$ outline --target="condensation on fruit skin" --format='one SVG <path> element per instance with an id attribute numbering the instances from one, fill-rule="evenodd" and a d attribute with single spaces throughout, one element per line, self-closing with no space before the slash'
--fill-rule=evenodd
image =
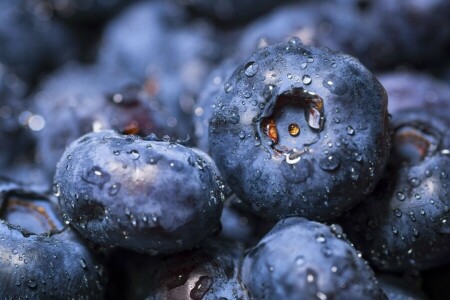
<path id="1" fill-rule="evenodd" d="M 58 170 L 55 180 L 60 183 L 62 192 L 59 198 L 68 222 L 81 232 L 83 237 L 108 247 L 115 246 L 127 247 L 139 252 L 143 252 L 153 255 L 183 250 L 204 236 L 216 230 L 216 223 L 218 219 L 213 217 L 222 205 L 224 197 L 222 190 L 223 184 L 211 159 L 202 152 L 185 147 L 175 141 L 165 142 L 158 139 L 132 137 L 109 131 L 89 134 L 102 141 L 83 149 L 87 153 L 80 153 L 80 149 L 74 150 L 77 146 L 69 147 L 70 153 L 76 160 L 81 162 L 86 159 L 86 164 L 95 166 L 83 168 L 83 163 L 72 170 Z M 195 214 L 202 217 L 197 218 L 200 223 L 210 222 L 213 224 L 200 232 L 193 231 L 182 236 L 179 232 L 182 228 L 192 226 L 186 219 Z M 57 179 L 73 176 L 79 180 L 77 188 L 65 180 Z M 177 231 L 178 238 L 171 243 L 164 232 Z M 154 233 L 151 238 L 139 236 L 136 232 L 148 230 Z M 162 185 L 167 183 L 168 175 L 174 188 L 161 190 Z M 120 149 L 119 156 L 113 152 Z M 105 226 L 112 223 L 119 226 Z M 175 211 L 175 207 L 182 207 Z M 178 190 L 181 194 L 175 195 Z M 74 194 L 79 194 L 78 199 Z"/>
<path id="2" fill-rule="evenodd" d="M 381 299 L 382 292 L 377 286 L 373 272 L 367 264 L 349 244 L 339 238 L 340 229 L 335 225 L 331 228 L 325 230 L 321 225 L 317 225 L 311 222 L 306 227 L 302 227 L 293 220 L 301 218 L 289 218 L 279 222 L 261 241 L 257 246 L 253 247 L 244 260 L 242 278 L 248 289 L 251 296 L 258 299 L 297 299 L 299 293 L 309 299 L 328 299 L 336 297 L 374 299 Z M 293 247 L 294 240 L 297 244 L 303 240 L 315 240 L 316 243 L 306 242 L 304 247 Z"/>

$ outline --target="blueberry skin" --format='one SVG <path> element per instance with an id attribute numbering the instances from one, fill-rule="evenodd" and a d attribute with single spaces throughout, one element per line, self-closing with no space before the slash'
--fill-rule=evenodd
<path id="1" fill-rule="evenodd" d="M 235 26 L 244 23 L 246 23 L 282 4 L 288 2 L 287 0 L 275 1 L 277 0 L 259 0 L 256 5 L 255 1 L 251 0 L 233 0 L 229 1 L 221 0 L 216 1 L 214 0 L 190 0 L 186 1 L 176 0 L 172 2 L 177 2 L 192 11 L 192 12 L 201 16 L 209 18 L 213 20 L 217 23 L 223 26 Z"/>
<path id="2" fill-rule="evenodd" d="M 380 176 L 388 156 L 390 145 L 386 94 L 379 82 L 355 58 L 327 50 L 300 45 L 296 38 L 287 43 L 273 45 L 259 51 L 238 67 L 217 97 L 213 115 L 210 120 L 209 137 L 211 154 L 222 174 L 237 196 L 257 214 L 265 218 L 280 219 L 289 216 L 299 216 L 323 220 L 338 215 L 355 204 L 372 191 Z M 300 132 L 293 137 L 288 128 L 292 122 L 300 126 Z M 272 133 L 276 126 L 277 134 Z"/>
<path id="3" fill-rule="evenodd" d="M 20 113 L 25 110 L 25 102 L 24 100 L 27 87 L 25 83 L 19 79 L 17 75 L 7 68 L 0 64 L 0 146 L 0 166 L 5 167 L 10 166 L 13 160 L 23 154 L 32 143 L 32 139 L 25 129 L 25 127 L 19 120 Z"/>
<path id="4" fill-rule="evenodd" d="M 78 23 L 83 22 L 92 23 L 101 21 L 119 11 L 128 4 L 133 2 L 136 0 L 117 0 L 111 1 L 93 0 L 69 0 L 62 3 L 57 0 L 39 0 L 33 3 L 30 3 L 31 9 L 42 9 L 43 6 L 47 10 L 47 13 L 56 14 L 60 17 L 66 20 Z"/>
<path id="5" fill-rule="evenodd" d="M 449 41 L 449 25 L 450 4 L 446 0 L 428 1 L 396 1 L 384 0 L 380 1 L 339 0 L 335 1 L 313 1 L 285 6 L 275 10 L 251 23 L 243 30 L 237 47 L 238 51 L 248 53 L 254 50 L 262 38 L 264 43 L 275 43 L 285 41 L 292 36 L 298 36 L 306 45 L 324 46 L 347 53 L 358 58 L 371 70 L 381 70 L 392 69 L 404 63 L 423 67 L 432 64 L 439 66 L 446 57 Z"/>
<path id="6" fill-rule="evenodd" d="M 36 112 L 45 119 L 45 127 L 36 132 L 37 144 L 37 153 L 44 169 L 52 176 L 58 161 L 65 149 L 70 143 L 84 134 L 101 129 L 113 129 L 143 135 L 154 133 L 159 136 L 168 135 L 185 138 L 187 133 L 183 131 L 178 133 L 176 128 L 168 126 L 167 119 L 171 116 L 161 108 L 161 104 L 151 96 L 152 91 L 122 72 L 113 72 L 98 65 L 85 66 L 77 64 L 68 64 L 44 80 L 33 98 Z"/>
<path id="7" fill-rule="evenodd" d="M 0 299 L 41 299 L 45 298 L 60 299 L 74 298 L 79 299 L 103 299 L 105 280 L 103 267 L 98 262 L 83 242 L 70 227 L 58 227 L 49 231 L 40 231 L 38 224 L 50 222 L 56 223 L 56 210 L 51 208 L 54 204 L 44 195 L 37 194 L 18 184 L 0 179 L 0 243 L 1 247 L 0 254 Z M 21 227 L 4 219 L 4 215 L 12 212 L 12 203 L 18 198 L 27 202 L 32 206 L 34 199 L 47 203 L 47 207 L 40 206 L 50 218 L 45 221 L 41 220 L 37 223 L 25 220 L 25 218 L 34 218 L 33 214 L 21 214 L 22 220 L 14 218 L 26 226 L 32 224 L 32 228 Z M 32 231 L 33 228 L 38 229 L 36 233 Z"/>
<path id="8" fill-rule="evenodd" d="M 305 44 L 319 47 L 323 46 L 355 56 L 367 67 L 371 70 L 383 69 L 392 65 L 395 61 L 390 54 L 384 32 L 378 29 L 377 19 L 371 18 L 351 6 L 341 4 L 336 1 L 323 1 L 319 3 L 312 1 L 304 3 L 299 3 L 283 6 L 256 20 L 243 28 L 236 48 L 238 53 L 249 55 L 255 51 L 256 47 L 263 47 L 269 44 L 286 42 L 293 36 L 300 38 Z"/>
<path id="9" fill-rule="evenodd" d="M 39 14 L 39 9 L 31 13 L 28 9 L 26 1 L 4 0 L 0 4 L 0 38 L 2 45 L 0 48 L 0 63 L 7 65 L 9 68 L 23 79 L 29 81 L 35 80 L 42 71 L 61 63 L 74 56 L 73 50 L 76 45 L 75 38 L 71 35 L 70 31 L 57 21 L 44 14 Z"/>
<path id="10" fill-rule="evenodd" d="M 207 241 L 197 248 L 191 251 L 187 251 L 165 257 L 156 258 L 142 255 L 133 257 L 128 264 L 130 267 L 126 276 L 130 278 L 130 283 L 126 299 L 147 299 L 151 300 L 168 299 L 217 300 L 215 299 L 244 300 L 250 299 L 247 295 L 240 282 L 240 268 L 244 255 L 244 248 L 241 244 L 213 239 Z"/>
<path id="11" fill-rule="evenodd" d="M 106 247 L 118 246 L 144 253 L 155 254 L 166 254 L 192 248 L 218 229 L 223 200 L 222 185 L 214 163 L 204 154 L 176 143 L 142 139 L 136 136 L 127 136 L 111 131 L 102 131 L 95 133 L 89 133 L 71 144 L 64 153 L 58 165 L 54 180 L 55 186 L 62 209 L 66 217 L 84 238 Z"/>
<path id="12" fill-rule="evenodd" d="M 124 72 L 136 79 L 143 82 L 148 82 L 156 87 L 155 97 L 176 120 L 179 127 L 190 128 L 191 116 L 196 97 L 203 86 L 205 78 L 215 64 L 221 57 L 221 50 L 216 41 L 215 29 L 205 22 L 190 20 L 184 12 L 167 1 L 145 1 L 131 6 L 119 15 L 106 27 L 99 51 L 99 61 L 104 66 Z"/>
<path id="13" fill-rule="evenodd" d="M 225 60 L 209 74 L 205 82 L 206 82 L 199 96 L 194 109 L 193 117 L 193 121 L 195 128 L 196 147 L 207 153 L 210 153 L 209 148 L 209 140 L 208 135 L 209 125 L 209 121 L 213 114 L 213 111 L 217 100 L 217 96 L 223 88 L 223 84 L 229 80 L 239 62 L 236 58 L 230 58 Z"/>
<path id="14" fill-rule="evenodd" d="M 389 99 L 388 110 L 391 113 L 395 113 L 401 110 L 413 108 L 431 110 L 438 112 L 447 111 L 450 107 L 450 87 L 447 83 L 425 73 L 400 71 L 384 73 L 377 76 L 378 79 L 386 90 Z"/>
<path id="15" fill-rule="evenodd" d="M 242 266 L 242 280 L 249 292 L 252 299 L 386 299 L 378 285 L 375 277 L 367 262 L 360 258 L 357 251 L 343 238 L 340 227 L 334 225 L 330 227 L 298 217 L 283 219 L 253 248 L 247 253 Z"/>
<path id="16" fill-rule="evenodd" d="M 450 161 L 449 157 L 450 139 L 448 132 L 448 122 L 425 110 L 410 110 L 394 114 L 392 120 L 394 147 L 384 175 L 372 195 L 345 215 L 342 224 L 350 240 L 376 268 L 383 270 L 402 271 L 413 269 L 423 270 L 450 262 L 448 254 L 450 249 L 449 210 L 449 175 Z"/>

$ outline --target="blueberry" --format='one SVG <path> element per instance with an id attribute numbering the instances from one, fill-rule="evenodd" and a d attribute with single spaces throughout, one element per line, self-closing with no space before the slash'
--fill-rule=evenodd
<path id="1" fill-rule="evenodd" d="M 281 7 L 243 28 L 237 47 L 237 52 L 251 54 L 256 47 L 264 47 L 272 43 L 287 42 L 293 35 L 299 38 L 307 45 L 323 46 L 350 54 L 358 58 L 370 69 L 379 69 L 393 64 L 391 57 L 387 56 L 390 44 L 386 39 L 386 34 L 378 29 L 377 19 L 371 18 L 347 5 L 340 4 L 335 1 L 324 1 L 318 3 L 308 2 L 298 3 Z"/>
<path id="2" fill-rule="evenodd" d="M 130 7 L 122 13 L 107 26 L 103 37 L 99 53 L 99 60 L 103 65 L 126 73 L 142 82 L 146 82 L 154 88 L 154 96 L 173 117 L 171 122 L 180 127 L 189 127 L 190 118 L 196 97 L 202 87 L 204 79 L 212 66 L 221 56 L 221 52 L 214 36 L 215 30 L 205 22 L 192 21 L 187 18 L 186 14 L 163 1 L 147 1 Z"/>
<path id="3" fill-rule="evenodd" d="M 181 0 L 175 0 L 180 4 L 186 7 L 195 14 L 212 19 L 223 27 L 226 26 L 234 26 L 249 22 L 251 20 L 269 11 L 279 5 L 288 2 L 287 0 L 275 1 L 277 0 L 259 0 L 257 4 L 252 0 L 188 0 L 187 1 Z"/>
<path id="4" fill-rule="evenodd" d="M 424 269 L 441 265 L 450 261 L 448 254 L 450 249 L 449 204 L 448 195 L 449 191 L 450 137 L 448 133 L 448 122 L 424 110 L 411 110 L 393 114 L 392 125 L 394 132 L 392 153 L 385 174 L 370 197 L 352 210 L 346 215 L 342 224 L 346 231 L 349 238 L 370 262 L 379 269 L 397 271 L 405 271 L 411 269 Z"/>
<path id="5" fill-rule="evenodd" d="M 103 276 L 103 267 L 99 264 L 86 246 L 70 228 L 66 227 L 57 216 L 54 204 L 47 196 L 37 194 L 18 184 L 0 179 L 0 239 L 1 243 L 0 258 L 0 299 L 41 299 L 45 298 L 66 299 L 70 298 L 85 299 L 99 299 L 103 297 L 105 280 Z"/>
<path id="6" fill-rule="evenodd" d="M 92 23 L 101 21 L 119 11 L 128 4 L 133 2 L 136 0 L 116 0 L 112 1 L 86 0 L 68 0 L 63 2 L 56 0 L 39 0 L 29 3 L 30 9 L 37 11 L 42 11 L 42 13 L 50 15 L 55 14 L 64 19 L 66 19 L 78 23 Z"/>
<path id="7" fill-rule="evenodd" d="M 277 219 L 296 215 L 316 219 L 327 219 L 339 214 L 355 204 L 372 191 L 380 176 L 390 150 L 388 123 L 387 100 L 384 89 L 375 78 L 354 58 L 327 50 L 301 45 L 297 38 L 286 44 L 276 44 L 260 50 L 239 66 L 217 95 L 209 130 L 209 138 L 211 153 L 221 172 L 238 197 L 258 214 L 266 218 Z"/>
<path id="8" fill-rule="evenodd" d="M 18 159 L 28 153 L 27 148 L 31 148 L 32 144 L 32 140 L 24 125 L 30 125 L 30 121 L 34 121 L 33 116 L 30 112 L 28 116 L 21 112 L 25 111 L 25 102 L 24 100 L 27 87 L 25 83 L 20 80 L 16 74 L 12 72 L 7 68 L 0 64 L 0 146 L 0 165 L 3 169 L 7 166 L 11 166 L 13 161 Z"/>
<path id="9" fill-rule="evenodd" d="M 365 261 L 361 259 L 357 252 L 347 241 L 343 239 L 341 229 L 338 225 L 328 226 L 301 218 L 294 217 L 282 220 L 260 241 L 258 245 L 249 251 L 244 260 L 242 268 L 242 279 L 249 292 L 252 299 L 323 299 L 385 299 L 384 294 L 378 286 L 373 272 Z"/>
<path id="10" fill-rule="evenodd" d="M 142 139 L 136 136 L 122 135 L 113 131 L 101 131 L 83 136 L 69 146 L 59 162 L 54 180 L 56 192 L 59 196 L 59 201 L 68 221 L 77 229 L 84 238 L 107 247 L 118 246 L 149 254 L 176 252 L 193 247 L 218 229 L 223 200 L 222 185 L 214 164 L 205 154 L 173 142 Z"/>
<path id="11" fill-rule="evenodd" d="M 198 248 L 170 256 L 159 258 L 135 255 L 127 264 L 126 277 L 130 278 L 130 284 L 127 290 L 127 299 L 147 299 L 151 300 L 162 299 L 181 299 L 204 300 L 229 299 L 249 299 L 240 282 L 240 268 L 244 255 L 244 248 L 240 244 L 215 240 L 210 240 Z"/>
<path id="12" fill-rule="evenodd" d="M 450 4 L 447 0 L 424 1 L 397 1 L 384 0 L 380 1 L 372 1 L 372 14 L 371 18 L 378 20 L 378 26 L 385 35 L 385 38 L 391 46 L 387 54 L 395 59 L 397 65 L 404 63 L 412 63 L 417 66 L 440 66 L 443 60 L 447 58 L 448 51 L 448 47 L 450 40 L 450 19 L 447 17 L 450 13 Z"/>
<path id="13" fill-rule="evenodd" d="M 188 134 L 181 129 L 179 135 L 176 128 L 169 127 L 167 123 L 169 116 L 160 108 L 161 104 L 152 97 L 152 87 L 142 85 L 120 72 L 110 72 L 98 65 L 88 66 L 74 65 L 70 64 L 55 73 L 42 83 L 39 91 L 34 98 L 38 115 L 42 117 L 45 122 L 43 128 L 36 132 L 37 140 L 37 154 L 47 172 L 53 176 L 56 164 L 66 146 L 79 137 L 88 132 L 103 129 L 114 129 L 131 134 L 147 135 L 154 132 L 161 136 L 166 135 L 173 135 L 185 138 Z"/>
<path id="14" fill-rule="evenodd" d="M 449 19 L 443 16 L 450 14 L 450 5 L 446 0 L 426 1 L 393 1 L 339 0 L 329 1 L 299 3 L 282 7 L 255 21 L 243 30 L 237 49 L 249 53 L 258 44 L 281 42 L 292 36 L 297 36 L 309 45 L 324 46 L 350 54 L 358 58 L 371 70 L 391 69 L 403 63 L 413 64 L 419 66 L 437 64 L 446 59 L 446 53 L 449 41 Z"/>
<path id="15" fill-rule="evenodd" d="M 32 12 L 27 9 L 26 1 L 5 0 L 0 2 L 0 38 L 2 46 L 0 48 L 0 63 L 7 65 L 9 68 L 21 78 L 27 81 L 35 80 L 42 71 L 61 63 L 72 57 L 76 43 L 70 32 L 62 25 L 44 13 L 40 14 L 42 10 L 36 10 Z"/>
<path id="16" fill-rule="evenodd" d="M 400 71 L 397 72 L 383 73 L 378 78 L 386 90 L 389 100 L 388 107 L 389 113 L 394 113 L 400 110 L 413 108 L 422 109 L 433 110 L 437 112 L 447 111 L 450 106 L 450 86 L 445 82 L 424 73 Z"/>

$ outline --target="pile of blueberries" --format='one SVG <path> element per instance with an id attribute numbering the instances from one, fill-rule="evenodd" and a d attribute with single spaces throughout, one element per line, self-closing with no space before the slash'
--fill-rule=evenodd
<path id="1" fill-rule="evenodd" d="M 0 299 L 121 299 L 228 300 L 449 299 L 450 290 L 450 7 L 448 0 L 113 0 L 1 0 L 0 13 Z"/>

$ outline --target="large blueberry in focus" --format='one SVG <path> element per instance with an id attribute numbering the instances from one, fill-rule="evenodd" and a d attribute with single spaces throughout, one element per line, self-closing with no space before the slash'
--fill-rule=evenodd
<path id="1" fill-rule="evenodd" d="M 357 251 L 343 238 L 340 227 L 336 225 L 328 226 L 301 218 L 288 218 L 279 222 L 245 257 L 242 268 L 242 280 L 249 292 L 251 299 L 356 299 L 385 299 L 384 294 L 378 286 L 373 272 L 365 260 L 360 258 Z"/>
<path id="2" fill-rule="evenodd" d="M 45 299 L 49 298 L 60 299 L 99 299 L 103 298 L 105 280 L 102 267 L 75 233 L 69 228 L 57 217 L 54 203 L 45 196 L 37 194 L 15 183 L 1 179 L 0 186 L 0 299 Z"/>
<path id="3" fill-rule="evenodd" d="M 392 154 L 383 177 L 370 197 L 345 215 L 342 224 L 349 238 L 372 264 L 381 270 L 402 271 L 434 267 L 450 262 L 449 252 L 450 248 L 450 201 L 448 196 L 450 192 L 450 136 L 448 132 L 448 122 L 424 110 L 401 111 L 393 115 L 392 124 L 394 130 Z"/>
<path id="4" fill-rule="evenodd" d="M 388 127 L 387 100 L 384 89 L 372 74 L 354 58 L 328 50 L 304 46 L 295 38 L 284 44 L 276 44 L 260 50 L 239 66 L 217 95 L 209 127 L 209 139 L 211 154 L 226 180 L 237 195 L 258 214 L 266 218 L 279 219 L 289 216 L 300 216 L 316 219 L 327 219 L 339 214 L 359 202 L 374 189 L 386 162 L 390 147 L 390 139 Z"/>
<path id="5" fill-rule="evenodd" d="M 151 138 L 145 139 L 130 135 L 122 135 L 113 131 L 101 131 L 85 135 L 74 142 L 68 147 L 58 164 L 54 180 L 56 193 L 66 218 L 86 239 L 107 247 L 118 246 L 150 254 L 177 252 L 186 249 L 192 248 L 205 238 L 218 230 L 223 199 L 223 187 L 214 163 L 203 153 L 174 142 L 158 141 Z"/>

